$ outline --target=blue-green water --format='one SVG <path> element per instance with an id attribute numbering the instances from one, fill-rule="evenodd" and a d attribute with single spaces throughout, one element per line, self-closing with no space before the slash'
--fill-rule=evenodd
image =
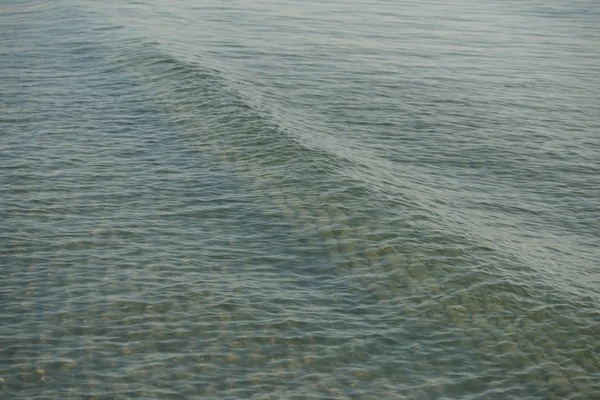
<path id="1" fill-rule="evenodd" d="M 0 12 L 0 399 L 358 398 L 363 399 L 600 399 L 600 6 L 596 1 L 341 1 L 23 1 L 4 0 Z"/>

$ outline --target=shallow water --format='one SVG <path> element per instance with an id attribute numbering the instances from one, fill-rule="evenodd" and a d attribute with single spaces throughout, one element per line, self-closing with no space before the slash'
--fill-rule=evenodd
<path id="1" fill-rule="evenodd" d="M 41 2 L 8 0 L 0 6 L 0 325 L 0 398 L 157 398 L 588 399 L 600 397 L 600 224 L 600 52 L 600 8 L 595 1 L 447 2 L 375 1 L 191 1 L 165 4 L 159 1 Z"/>

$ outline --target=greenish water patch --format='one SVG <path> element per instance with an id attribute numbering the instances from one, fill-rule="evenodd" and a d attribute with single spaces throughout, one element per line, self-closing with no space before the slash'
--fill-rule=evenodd
<path id="1" fill-rule="evenodd" d="M 589 108 L 574 97 L 592 76 L 586 39 L 575 49 L 560 44 L 590 24 L 584 13 L 560 9 L 568 28 L 547 32 L 539 18 L 555 18 L 546 9 L 497 9 L 490 3 L 484 11 L 463 10 L 466 19 L 459 22 L 457 10 L 448 10 L 440 28 L 437 5 L 375 2 L 367 10 L 356 2 L 301 6 L 277 1 L 267 6 L 220 5 L 142 6 L 123 3 L 110 10 L 58 3 L 44 9 L 7 10 L 18 30 L 1 30 L 8 48 L 2 81 L 12 95 L 1 102 L 8 115 L 1 156 L 1 268 L 0 397 L 13 398 L 464 398 L 592 398 L 598 395 L 598 298 L 594 288 L 596 198 L 591 195 L 598 163 L 585 150 L 598 145 L 590 133 L 595 122 Z M 521 18 L 550 41 L 541 47 L 549 58 L 523 55 L 519 47 L 506 49 L 521 77 L 517 86 L 489 37 L 508 32 L 520 46 L 528 46 L 525 32 L 509 30 Z M 577 55 L 581 72 L 569 74 L 570 84 L 552 88 L 526 61 L 546 63 L 548 75 L 562 73 L 565 58 Z M 410 42 L 396 40 L 399 33 L 418 38 L 424 49 L 409 51 Z M 436 26 L 441 37 L 455 34 L 459 48 L 425 32 Z M 515 132 L 534 132 L 529 142 L 514 146 Z M 75 28 L 81 40 L 57 40 Z M 476 29 L 479 20 L 489 21 L 487 35 Z M 545 137 L 546 154 L 535 144 L 540 135 Z M 358 10 L 375 20 L 357 23 Z M 537 87 L 539 99 L 532 100 L 530 87 Z M 319 40 L 336 37 L 337 47 Z M 237 31 L 223 21 L 238 20 Z M 481 60 L 469 62 L 477 47 Z M 469 65 L 487 65 L 485 71 Z"/>

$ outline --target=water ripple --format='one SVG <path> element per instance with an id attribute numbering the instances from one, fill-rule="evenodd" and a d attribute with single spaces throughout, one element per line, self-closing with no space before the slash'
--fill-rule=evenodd
<path id="1" fill-rule="evenodd" d="M 586 1 L 569 4 L 450 5 L 391 1 L 304 3 L 282 1 L 181 4 L 174 8 L 158 2 L 107 2 L 111 7 L 89 3 L 12 1 L 0 7 L 6 23 L 0 29 L 3 46 L 0 164 L 0 269 L 0 398 L 364 398 L 427 399 L 460 398 L 592 398 L 600 396 L 598 347 L 600 302 L 597 295 L 597 184 L 595 85 L 596 6 Z"/>

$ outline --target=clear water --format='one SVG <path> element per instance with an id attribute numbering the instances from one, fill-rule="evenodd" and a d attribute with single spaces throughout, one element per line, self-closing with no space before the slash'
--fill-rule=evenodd
<path id="1" fill-rule="evenodd" d="M 360 398 L 373 399 L 600 399 L 600 5 L 594 1 L 321 1 L 22 1 L 4 0 L 0 14 L 0 399 Z"/>

